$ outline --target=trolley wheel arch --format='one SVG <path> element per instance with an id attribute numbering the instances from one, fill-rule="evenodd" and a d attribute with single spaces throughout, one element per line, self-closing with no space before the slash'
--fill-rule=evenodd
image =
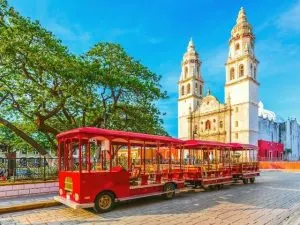
<path id="1" fill-rule="evenodd" d="M 163 188 L 163 192 L 169 191 L 168 193 L 164 193 L 163 196 L 164 198 L 168 200 L 173 198 L 175 195 L 175 191 L 177 188 L 177 184 L 174 182 L 168 182 L 164 184 Z"/>
<path id="2" fill-rule="evenodd" d="M 96 196 L 94 202 L 94 210 L 99 213 L 103 213 L 111 211 L 115 206 L 116 205 L 115 198 L 116 200 L 116 196 L 114 192 L 110 190 L 106 190 L 99 192 Z"/>

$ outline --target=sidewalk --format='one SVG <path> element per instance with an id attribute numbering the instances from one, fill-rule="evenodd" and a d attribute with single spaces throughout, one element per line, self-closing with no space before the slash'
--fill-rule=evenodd
<path id="1" fill-rule="evenodd" d="M 58 194 L 54 193 L 52 194 L 36 195 L 20 197 L 5 198 L 1 198 L 0 205 L 0 214 L 19 211 L 25 210 L 34 209 L 54 206 L 62 204 L 61 203 L 54 201 L 53 197 Z"/>

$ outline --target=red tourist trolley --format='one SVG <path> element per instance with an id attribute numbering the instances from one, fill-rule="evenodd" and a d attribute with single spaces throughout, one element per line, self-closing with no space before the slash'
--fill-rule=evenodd
<path id="1" fill-rule="evenodd" d="M 181 160 L 176 160 L 172 153 L 175 149 L 180 149 L 184 141 L 168 137 L 129 132 L 92 128 L 92 127 L 74 129 L 57 135 L 58 144 L 59 172 L 59 196 L 54 197 L 56 200 L 75 209 L 93 207 L 99 212 L 105 212 L 111 210 L 116 202 L 156 195 L 163 195 L 166 199 L 170 199 L 174 197 L 176 191 L 184 190 L 184 183 L 182 170 L 172 170 L 173 163 L 177 165 L 181 168 Z M 163 158 L 162 150 L 168 153 Z"/>
<path id="2" fill-rule="evenodd" d="M 247 184 L 250 180 L 251 184 L 255 182 L 255 177 L 260 175 L 258 159 L 258 150 L 256 146 L 252 145 L 242 144 L 236 143 L 232 143 L 231 146 L 232 169 L 233 180 L 242 180 L 244 184 Z"/>
<path id="3" fill-rule="evenodd" d="M 204 141 L 190 140 L 185 142 L 184 147 L 184 152 L 183 154 L 185 158 L 184 163 L 184 177 L 185 181 L 191 184 L 195 185 L 195 187 L 200 186 L 204 188 L 213 187 L 222 188 L 224 184 L 230 183 L 232 182 L 232 178 L 230 162 L 230 145 L 222 143 L 216 142 Z"/>

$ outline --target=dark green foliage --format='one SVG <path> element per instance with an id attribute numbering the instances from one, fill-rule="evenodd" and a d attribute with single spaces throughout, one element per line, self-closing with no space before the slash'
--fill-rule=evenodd
<path id="1" fill-rule="evenodd" d="M 56 148 L 55 135 L 64 130 L 84 126 L 93 126 L 157 134 L 167 134 L 162 126 L 161 114 L 154 103 L 158 100 L 166 98 L 166 93 L 161 91 L 160 77 L 139 62 L 130 57 L 120 45 L 111 43 L 98 43 L 82 56 L 77 56 L 73 54 L 50 32 L 44 29 L 39 23 L 23 17 L 16 12 L 13 8 L 9 8 L 5 0 L 0 0 L 0 122 L 7 128 L 1 127 L 2 130 L 8 128 L 14 137 L 9 138 L 14 148 L 22 148 L 17 142 L 32 146 L 44 155 L 45 149 Z M 1 136 L 2 140 L 7 138 Z"/>

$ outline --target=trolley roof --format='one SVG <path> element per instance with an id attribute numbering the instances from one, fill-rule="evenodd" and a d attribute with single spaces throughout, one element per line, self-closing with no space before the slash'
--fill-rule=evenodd
<path id="1" fill-rule="evenodd" d="M 249 144 L 232 143 L 230 143 L 232 150 L 238 150 L 245 149 L 243 150 L 252 149 L 256 150 L 257 148 L 257 146 Z"/>
<path id="2" fill-rule="evenodd" d="M 112 130 L 93 127 L 81 127 L 83 128 L 79 128 L 66 131 L 59 134 L 56 137 L 58 140 L 72 138 L 93 138 L 102 137 L 112 139 L 118 139 L 131 140 L 142 141 L 153 142 L 177 144 L 182 144 L 185 142 L 183 141 L 175 138 L 163 136 L 155 135 L 140 133 L 115 130 Z"/>
<path id="3" fill-rule="evenodd" d="M 184 142 L 184 147 L 189 148 L 204 148 L 202 149 L 209 148 L 219 148 L 217 147 L 224 148 L 230 148 L 232 147 L 228 144 L 219 142 L 209 141 L 193 140 L 188 140 Z"/>
<path id="4" fill-rule="evenodd" d="M 226 143 L 211 141 L 192 140 L 188 140 L 184 142 L 184 147 L 187 148 L 198 148 L 202 149 L 217 148 L 229 148 L 236 151 L 252 149 L 257 149 L 257 147 L 253 145 L 248 144 L 232 143 Z"/>

